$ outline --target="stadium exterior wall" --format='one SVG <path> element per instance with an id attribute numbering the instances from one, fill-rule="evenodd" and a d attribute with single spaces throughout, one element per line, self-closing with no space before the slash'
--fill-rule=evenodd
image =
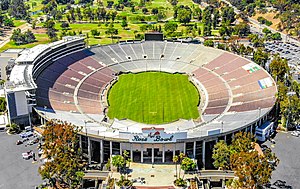
<path id="1" fill-rule="evenodd" d="M 135 162 L 156 164 L 155 163 L 172 163 L 172 157 L 182 152 L 191 158 L 195 159 L 199 167 L 197 168 L 214 169 L 212 158 L 211 158 L 213 146 L 218 140 L 223 140 L 230 145 L 233 135 L 240 131 L 249 132 L 254 136 L 256 127 L 266 121 L 271 110 L 261 117 L 261 119 L 245 126 L 237 129 L 215 135 L 203 137 L 178 140 L 176 142 L 168 143 L 152 143 L 134 142 L 124 139 L 104 137 L 87 133 L 80 133 L 80 145 L 83 150 L 84 155 L 90 164 L 106 163 L 111 156 L 121 154 L 124 150 L 128 151 L 131 159 Z"/>

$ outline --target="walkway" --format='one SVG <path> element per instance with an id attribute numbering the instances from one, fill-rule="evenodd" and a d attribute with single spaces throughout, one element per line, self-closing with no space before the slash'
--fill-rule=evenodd
<path id="1" fill-rule="evenodd" d="M 128 179 L 130 179 L 145 178 L 145 184 L 138 183 L 134 183 L 134 187 L 135 186 L 139 189 L 154 189 L 158 188 L 163 189 L 169 189 L 174 188 L 173 186 L 173 182 L 176 178 L 175 171 L 175 164 L 154 164 L 152 168 L 152 164 L 131 163 L 130 165 L 130 169 L 132 170 L 128 177 Z M 120 177 L 119 173 L 113 173 L 113 177 L 117 179 L 121 178 Z M 194 178 L 194 175 L 184 175 L 184 178 Z M 183 171 L 181 171 L 181 178 L 183 175 Z M 177 168 L 179 169 L 179 165 Z"/>

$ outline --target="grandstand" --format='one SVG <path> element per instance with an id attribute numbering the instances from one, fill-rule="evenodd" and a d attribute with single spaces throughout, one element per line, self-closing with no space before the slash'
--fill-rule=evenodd
<path id="1" fill-rule="evenodd" d="M 111 154 L 119 154 L 124 150 L 129 151 L 132 159 L 139 162 L 166 162 L 170 160 L 170 156 L 183 152 L 196 159 L 199 166 L 210 167 L 212 163 L 210 159 L 212 146 L 216 140 L 224 139 L 229 143 L 233 134 L 241 130 L 255 133 L 255 128 L 264 121 L 268 119 L 268 115 L 274 106 L 277 89 L 273 80 L 265 70 L 249 60 L 231 53 L 197 44 L 165 41 L 140 41 L 87 48 L 81 46 L 83 40 L 75 39 L 77 43 L 72 40 L 62 42 L 59 50 L 70 47 L 65 54 L 59 51 L 41 50 L 37 53 L 43 55 L 37 63 L 33 62 L 32 77 L 29 83 L 34 83 L 36 103 L 34 107 L 41 117 L 48 119 L 60 119 L 83 127 L 81 138 L 81 146 L 88 157 L 89 162 L 105 163 Z M 109 88 L 117 80 L 120 73 L 127 72 L 143 72 L 146 71 L 159 71 L 173 73 L 184 73 L 189 75 L 191 80 L 197 87 L 201 96 L 201 102 L 199 106 L 199 111 L 202 115 L 200 120 L 179 120 L 175 122 L 161 125 L 148 125 L 127 120 L 110 120 L 106 117 L 107 105 L 106 99 Z M 158 133 L 163 140 L 155 140 L 150 133 Z M 54 53 L 50 61 L 46 57 Z"/>

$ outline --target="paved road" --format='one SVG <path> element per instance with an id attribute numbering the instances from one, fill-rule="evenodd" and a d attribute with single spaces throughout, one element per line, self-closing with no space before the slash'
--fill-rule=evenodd
<path id="1" fill-rule="evenodd" d="M 251 32 L 257 32 L 263 34 L 262 31 L 263 28 L 266 28 L 272 31 L 273 32 L 279 32 L 281 35 L 283 41 L 286 42 L 291 42 L 297 44 L 299 47 L 300 45 L 300 41 L 299 41 L 287 36 L 285 33 L 277 31 L 270 27 L 259 23 L 258 21 L 249 17 L 248 18 L 250 23 L 250 28 Z M 226 0 L 221 0 L 226 3 L 230 6 L 234 8 L 234 12 L 237 14 L 241 13 L 240 12 L 238 9 L 229 2 Z"/>
<path id="2" fill-rule="evenodd" d="M 281 180 L 286 181 L 286 184 L 292 186 L 293 189 L 300 189 L 300 181 L 299 177 L 300 173 L 300 138 L 291 136 L 290 133 L 277 133 L 276 137 L 275 138 L 276 144 L 272 145 L 268 142 L 265 143 L 270 147 L 271 146 L 272 151 L 275 153 L 280 160 L 280 162 L 277 168 L 273 173 L 273 175 L 271 181 L 272 185 L 276 180 Z"/>
<path id="3" fill-rule="evenodd" d="M 16 135 L 12 135 L 10 136 L 3 132 L 0 132 L 0 155 L 1 159 L 0 162 L 0 189 L 34 189 L 34 187 L 42 183 L 41 178 L 38 173 L 38 164 L 32 164 L 32 160 L 23 160 L 21 154 L 27 151 L 32 150 L 37 151 L 36 145 L 28 147 L 26 147 L 23 145 L 18 146 L 15 144 L 16 140 L 21 139 Z"/>

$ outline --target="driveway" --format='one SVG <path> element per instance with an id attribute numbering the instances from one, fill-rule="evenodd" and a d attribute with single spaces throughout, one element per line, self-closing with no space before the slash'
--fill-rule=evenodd
<path id="1" fill-rule="evenodd" d="M 37 145 L 25 147 L 25 144 L 17 146 L 15 143 L 20 137 L 17 135 L 8 135 L 4 132 L 0 132 L 0 158 L 1 156 L 0 165 L 0 189 L 32 189 L 42 183 L 41 177 L 38 172 L 38 163 L 32 163 L 32 159 L 28 160 L 22 159 L 22 153 L 32 150 L 37 154 Z"/>
<path id="2" fill-rule="evenodd" d="M 265 142 L 267 146 L 271 147 L 272 150 L 280 160 L 280 162 L 278 166 L 274 172 L 273 173 L 271 181 L 272 185 L 275 181 L 279 180 L 286 181 L 286 185 L 292 186 L 293 189 L 300 189 L 300 182 L 299 178 L 300 172 L 300 138 L 298 137 L 294 137 L 289 133 L 284 133 L 278 132 L 275 138 L 276 144 L 274 145 L 269 142 Z"/>

